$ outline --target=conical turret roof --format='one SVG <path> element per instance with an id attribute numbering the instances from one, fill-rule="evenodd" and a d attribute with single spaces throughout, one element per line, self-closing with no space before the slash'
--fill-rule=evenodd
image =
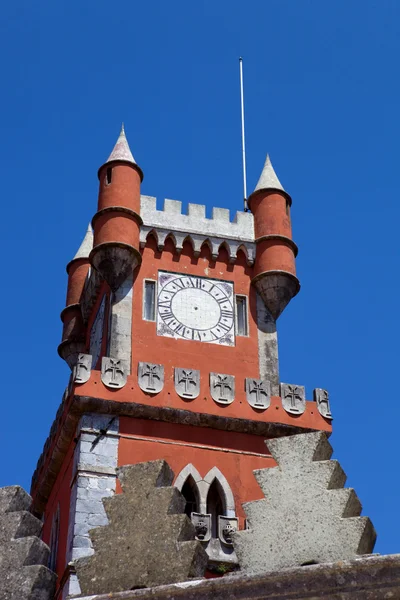
<path id="1" fill-rule="evenodd" d="M 88 258 L 91 251 L 93 247 L 93 233 L 92 228 L 90 222 L 89 224 L 86 233 L 82 242 L 78 250 L 73 259 L 73 260 L 77 259 Z"/>
<path id="2" fill-rule="evenodd" d="M 287 193 L 284 189 L 277 176 L 271 162 L 269 155 L 267 154 L 264 166 L 261 174 L 253 193 L 262 190 L 274 189 L 283 191 L 283 192 Z"/>
<path id="3" fill-rule="evenodd" d="M 125 132 L 124 128 L 124 124 L 122 124 L 121 130 L 117 141 L 110 155 L 105 164 L 114 161 L 122 161 L 129 162 L 136 165 L 137 164 L 133 156 L 128 143 Z"/>
<path id="4" fill-rule="evenodd" d="M 143 179 L 143 173 L 141 169 L 135 160 L 130 149 L 125 132 L 124 125 L 122 122 L 121 130 L 119 136 L 115 145 L 110 155 L 107 160 L 102 166 L 101 168 L 105 165 L 115 161 L 122 161 L 134 165 L 139 173 L 142 181 Z"/>

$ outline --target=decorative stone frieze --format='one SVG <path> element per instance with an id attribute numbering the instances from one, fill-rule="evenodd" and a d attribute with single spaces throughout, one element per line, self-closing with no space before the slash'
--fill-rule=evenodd
<path id="1" fill-rule="evenodd" d="M 190 400 L 194 399 L 199 396 L 200 388 L 200 371 L 192 369 L 176 368 L 174 370 L 174 377 L 175 389 L 179 396 L 185 399 Z"/>
<path id="2" fill-rule="evenodd" d="M 230 404 L 234 401 L 235 395 L 235 380 L 234 376 L 230 375 L 215 373 L 210 373 L 210 389 L 211 395 L 214 401 L 220 404 Z"/>
<path id="3" fill-rule="evenodd" d="M 196 539 L 203 542 L 208 542 L 211 538 L 211 514 L 208 514 L 192 512 L 191 515 L 191 520 L 194 526 L 196 534 Z"/>
<path id="4" fill-rule="evenodd" d="M 331 409 L 330 408 L 329 395 L 327 390 L 316 388 L 314 391 L 314 401 L 316 402 L 318 410 L 322 416 L 328 419 L 332 419 Z"/>
<path id="5" fill-rule="evenodd" d="M 218 535 L 221 542 L 222 543 L 228 546 L 233 546 L 233 541 L 232 537 L 235 532 L 238 531 L 238 517 L 228 517 L 220 515 L 218 517 Z"/>
<path id="6" fill-rule="evenodd" d="M 304 386 L 301 386 L 290 384 L 281 383 L 280 388 L 281 391 L 282 405 L 286 412 L 293 414 L 302 414 L 305 410 L 306 407 L 305 390 Z"/>
<path id="7" fill-rule="evenodd" d="M 269 381 L 257 379 L 250 378 L 246 378 L 245 382 L 246 392 L 246 398 L 249 404 L 254 408 L 262 410 L 269 408 L 271 401 L 271 386 Z"/>
<path id="8" fill-rule="evenodd" d="M 72 379 L 74 383 L 82 384 L 87 382 L 89 379 L 91 374 L 92 356 L 88 354 L 84 354 L 80 353 L 78 356 L 76 365 L 73 368 L 72 375 Z"/>
<path id="9" fill-rule="evenodd" d="M 164 366 L 159 364 L 155 364 L 144 362 L 139 362 L 138 367 L 138 379 L 139 387 L 145 392 L 154 394 L 159 393 L 163 389 L 164 383 Z"/>
<path id="10" fill-rule="evenodd" d="M 102 357 L 101 375 L 101 379 L 105 386 L 115 389 L 118 389 L 124 387 L 127 381 L 127 370 L 125 364 L 122 360 L 108 357 Z"/>

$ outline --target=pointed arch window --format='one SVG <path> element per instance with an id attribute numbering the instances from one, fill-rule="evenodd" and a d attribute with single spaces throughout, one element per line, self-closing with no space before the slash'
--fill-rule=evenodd
<path id="1" fill-rule="evenodd" d="M 49 558 L 48 567 L 51 571 L 56 572 L 57 561 L 58 547 L 59 538 L 60 522 L 60 509 L 58 505 L 55 513 L 53 517 L 49 546 L 50 550 Z"/>
<path id="2" fill-rule="evenodd" d="M 182 488 L 181 492 L 184 497 L 186 501 L 185 510 L 185 514 L 190 518 L 192 512 L 199 512 L 199 496 L 197 486 L 192 476 L 189 475 L 184 484 Z"/>
<path id="3" fill-rule="evenodd" d="M 212 536 L 214 538 L 218 538 L 218 526 L 219 516 L 223 516 L 226 514 L 225 497 L 222 487 L 218 480 L 214 479 L 210 486 L 207 496 L 207 513 L 211 514 Z"/>

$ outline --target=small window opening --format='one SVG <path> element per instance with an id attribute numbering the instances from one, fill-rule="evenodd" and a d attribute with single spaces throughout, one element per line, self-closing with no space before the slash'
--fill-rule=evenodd
<path id="1" fill-rule="evenodd" d="M 185 482 L 182 488 L 182 492 L 181 492 L 184 497 L 186 501 L 185 510 L 185 514 L 190 518 L 192 512 L 199 512 L 198 501 L 195 485 L 196 485 L 192 477 L 190 475 Z"/>
<path id="2" fill-rule="evenodd" d="M 219 516 L 225 515 L 224 503 L 222 497 L 222 491 L 219 482 L 215 479 L 211 485 L 208 492 L 207 499 L 207 513 L 211 514 L 211 518 L 212 538 L 218 538 L 218 526 Z"/>
<path id="3" fill-rule="evenodd" d="M 60 525 L 60 513 L 58 506 L 53 519 L 50 537 L 50 541 L 49 545 L 50 551 L 48 565 L 48 567 L 51 571 L 56 572 L 57 559 L 58 549 L 59 531 Z"/>
<path id="4" fill-rule="evenodd" d="M 286 200 L 286 214 L 289 218 L 290 216 L 290 204 L 288 200 Z"/>
<path id="5" fill-rule="evenodd" d="M 239 336 L 248 336 L 248 328 L 247 305 L 247 296 L 236 296 L 236 330 L 237 328 L 236 334 Z"/>
<path id="6" fill-rule="evenodd" d="M 155 321 L 155 300 L 156 282 L 151 280 L 145 280 L 144 285 L 144 299 L 143 318 L 148 321 Z"/>
<path id="7" fill-rule="evenodd" d="M 106 172 L 106 185 L 110 185 L 112 181 L 112 169 L 113 168 L 109 167 Z"/>

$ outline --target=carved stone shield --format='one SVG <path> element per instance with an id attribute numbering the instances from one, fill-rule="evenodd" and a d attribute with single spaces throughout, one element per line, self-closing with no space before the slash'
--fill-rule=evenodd
<path id="1" fill-rule="evenodd" d="M 218 516 L 218 534 L 220 541 L 224 544 L 228 546 L 233 546 L 232 537 L 233 533 L 238 530 L 238 518 L 234 517 Z"/>
<path id="2" fill-rule="evenodd" d="M 235 397 L 235 380 L 234 376 L 230 375 L 215 373 L 210 373 L 210 390 L 212 398 L 218 403 L 223 404 L 228 404 L 232 403 Z"/>
<path id="3" fill-rule="evenodd" d="M 281 389 L 282 406 L 288 413 L 295 414 L 302 414 L 305 410 L 306 407 L 305 390 L 304 386 L 299 386 L 291 384 L 287 384 L 281 383 L 280 387 Z"/>
<path id="4" fill-rule="evenodd" d="M 179 396 L 185 399 L 193 399 L 199 396 L 200 388 L 200 371 L 191 369 L 175 368 L 174 373 L 174 377 L 175 389 Z"/>
<path id="5" fill-rule="evenodd" d="M 103 357 L 101 367 L 101 379 L 104 385 L 113 389 L 117 389 L 122 388 L 126 384 L 127 380 L 127 370 L 123 360 L 107 357 Z"/>
<path id="6" fill-rule="evenodd" d="M 88 381 L 90 377 L 91 373 L 92 357 L 91 355 L 79 353 L 78 355 L 77 362 L 73 369 L 73 380 L 75 383 L 82 384 Z"/>
<path id="7" fill-rule="evenodd" d="M 139 362 L 138 367 L 138 379 L 139 387 L 145 392 L 154 394 L 159 393 L 163 389 L 164 383 L 164 366 L 159 364 L 155 364 L 144 362 Z"/>
<path id="8" fill-rule="evenodd" d="M 316 402 L 318 410 L 322 416 L 328 419 L 332 419 L 332 416 L 330 408 L 329 396 L 328 391 L 323 389 L 318 388 L 314 390 L 314 401 Z"/>
<path id="9" fill-rule="evenodd" d="M 192 522 L 195 528 L 196 535 L 196 539 L 203 542 L 208 542 L 211 538 L 211 514 L 206 514 L 191 512 L 191 518 Z"/>
<path id="10" fill-rule="evenodd" d="M 263 410 L 267 409 L 270 405 L 271 401 L 271 386 L 269 381 L 265 380 L 256 379 L 250 378 L 246 378 L 245 384 L 246 386 L 246 398 L 249 404 L 254 408 L 258 409 Z"/>

